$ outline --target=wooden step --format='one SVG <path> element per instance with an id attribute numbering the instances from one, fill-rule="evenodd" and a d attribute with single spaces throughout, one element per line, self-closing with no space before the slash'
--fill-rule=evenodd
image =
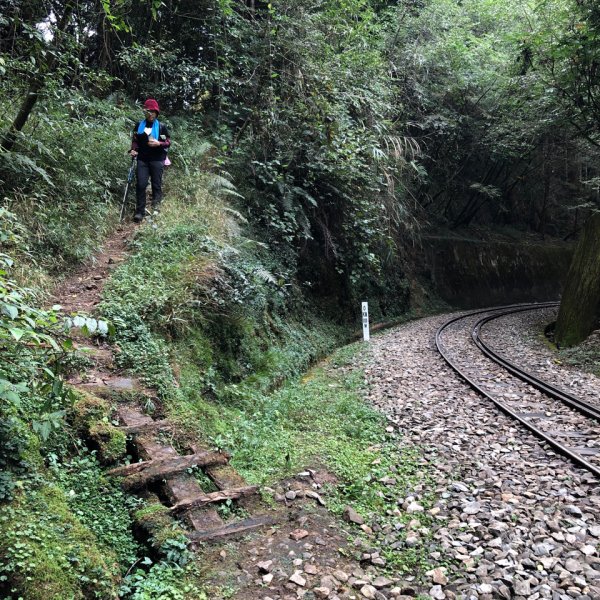
<path id="1" fill-rule="evenodd" d="M 224 454 L 216 452 L 205 452 L 203 453 L 176 457 L 159 460 L 146 461 L 112 469 L 108 474 L 114 476 L 126 477 L 122 482 L 122 487 L 129 490 L 142 487 L 160 479 L 163 479 L 192 467 L 199 466 L 201 467 L 218 464 L 224 464 L 228 461 L 229 457 Z"/>
<path id="2" fill-rule="evenodd" d="M 123 425 L 121 427 L 126 434 L 138 434 L 147 433 L 159 430 L 168 430 L 172 429 L 172 424 L 166 419 L 155 420 L 140 411 L 138 407 L 120 406 L 117 412 L 120 421 Z"/>
<path id="3" fill-rule="evenodd" d="M 179 512 L 189 510 L 193 508 L 197 508 L 221 501 L 236 499 L 256 494 L 258 490 L 258 486 L 245 486 L 216 492 L 206 493 L 193 497 L 182 500 L 170 507 L 170 512 Z"/>
<path id="4" fill-rule="evenodd" d="M 206 496 L 206 494 L 203 490 L 198 482 L 194 477 L 187 473 L 180 473 L 170 477 L 166 481 L 167 485 L 165 489 L 166 495 L 171 504 L 175 504 L 184 499 L 199 496 Z"/>
<path id="5" fill-rule="evenodd" d="M 135 406 L 127 405 L 119 407 L 118 415 L 124 431 L 135 436 L 135 444 L 142 462 L 124 466 L 108 471 L 110 475 L 123 477 L 122 486 L 129 490 L 140 488 L 160 479 L 164 480 L 163 490 L 171 505 L 170 510 L 171 514 L 179 514 L 194 531 L 189 537 L 194 542 L 218 539 L 247 532 L 276 522 L 271 516 L 251 518 L 235 523 L 225 525 L 214 506 L 217 502 L 242 498 L 257 493 L 259 487 L 246 485 L 245 481 L 228 463 L 230 456 L 224 453 L 210 451 L 192 446 L 193 454 L 182 456 L 172 445 L 161 443 L 156 436 L 156 432 L 172 428 L 167 420 L 154 420 Z M 185 471 L 194 466 L 200 467 L 220 491 L 206 493 L 195 478 Z"/>
<path id="6" fill-rule="evenodd" d="M 126 434 L 131 435 L 146 433 L 157 431 L 168 431 L 173 428 L 172 424 L 165 419 L 158 420 L 134 425 L 121 427 Z"/>
<path id="7" fill-rule="evenodd" d="M 206 531 L 218 529 L 224 526 L 224 521 L 219 515 L 216 509 L 212 508 L 199 508 L 183 513 L 182 517 L 191 529 L 198 531 Z"/>
<path id="8" fill-rule="evenodd" d="M 275 518 L 269 515 L 265 515 L 255 518 L 249 518 L 239 522 L 225 525 L 217 529 L 201 530 L 190 533 L 188 537 L 191 541 L 196 542 L 207 541 L 213 539 L 218 539 L 234 535 L 243 534 L 262 527 L 273 525 L 277 522 Z"/>

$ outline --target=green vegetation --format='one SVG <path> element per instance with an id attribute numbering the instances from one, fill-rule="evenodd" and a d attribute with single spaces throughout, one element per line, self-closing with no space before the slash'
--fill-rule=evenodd
<path id="1" fill-rule="evenodd" d="M 210 192 L 220 182 L 210 175 L 201 180 L 195 172 L 179 179 L 170 190 L 172 198 L 153 227 L 142 230 L 136 238 L 132 257 L 115 273 L 106 289 L 101 311 L 115 326 L 115 339 L 119 347 L 118 365 L 136 372 L 165 399 L 180 396 L 182 392 L 176 389 L 173 365 L 180 374 L 185 392 L 199 396 L 206 394 L 220 399 L 242 397 L 248 390 L 266 390 L 289 377 L 302 372 L 316 357 L 323 355 L 343 339 L 344 330 L 309 308 L 290 271 L 265 251 L 262 244 L 239 234 L 239 214 L 230 210 L 218 196 L 219 188 Z M 186 362 L 193 365 L 193 370 L 186 369 Z"/>
<path id="2" fill-rule="evenodd" d="M 87 499 L 88 507 L 85 511 L 85 498 L 77 501 L 78 508 L 74 510 L 68 501 L 68 495 L 59 488 L 49 484 L 24 484 L 11 504 L 0 507 L 0 522 L 2 557 L 0 564 L 0 577 L 2 581 L 11 580 L 10 591 L 33 600 L 45 598 L 84 598 L 84 590 L 89 590 L 105 598 L 116 597 L 119 579 L 119 558 L 129 558 L 132 542 L 120 540 L 118 528 L 112 538 L 112 527 L 119 522 L 120 513 L 126 512 L 126 503 L 122 507 L 99 507 L 95 496 Z M 97 531 L 104 525 L 106 537 L 110 532 L 110 545 L 100 544 L 90 528 L 90 517 L 102 519 L 108 509 L 111 514 L 109 520 L 95 526 Z M 123 554 L 119 556 L 111 549 L 121 541 Z M 87 512 L 88 522 L 85 527 L 76 515 L 81 515 L 84 521 Z M 81 491 L 87 489 L 84 482 L 77 487 Z M 130 524 L 125 515 L 125 528 Z"/>
<path id="3" fill-rule="evenodd" d="M 116 401 L 73 393 L 64 382 L 66 373 L 85 370 L 91 361 L 74 349 L 61 313 L 48 298 L 58 279 L 93 255 L 117 224 L 118 202 L 129 162 L 125 155 L 140 99 L 157 96 L 174 139 L 164 212 L 134 234 L 128 258 L 106 285 L 98 315 L 111 321 L 103 334 L 113 346 L 118 367 L 141 378 L 158 396 L 151 400 L 132 394 L 128 399 L 175 421 L 178 445 L 197 441 L 235 450 L 233 464 L 252 482 L 273 484 L 310 464 L 329 470 L 339 483 L 327 492 L 336 513 L 349 501 L 368 518 L 380 513 L 388 526 L 403 517 L 388 513 L 389 497 L 406 493 L 424 477 L 416 448 L 400 448 L 385 434 L 382 419 L 360 401 L 361 373 L 330 370 L 343 353 L 299 381 L 308 367 L 350 338 L 358 301 L 368 299 L 373 320 L 405 316 L 414 304 L 412 271 L 419 262 L 419 233 L 426 228 L 502 227 L 515 235 L 575 237 L 598 205 L 600 128 L 598 59 L 600 11 L 593 0 L 444 0 L 385 2 L 378 0 L 299 0 L 235 3 L 230 0 L 118 0 L 0 0 L 0 491 L 0 591 L 8 597 L 210 598 L 177 528 L 150 497 L 140 507 L 102 476 L 106 464 L 127 458 L 127 439 L 111 422 Z M 424 556 L 419 548 L 385 557 L 396 572 L 422 568 Z M 134 518 L 147 529 L 154 563 L 132 536 Z M 596 276 L 586 267 L 576 277 L 583 281 Z M 389 475 L 398 481 L 391 487 L 379 481 Z"/>
<path id="4" fill-rule="evenodd" d="M 120 187 L 126 175 L 123 156 L 128 142 L 128 133 L 133 113 L 125 111 L 109 101 L 91 98 L 71 90 L 57 89 L 45 103 L 43 110 L 32 118 L 31 126 L 36 132 L 35 138 L 30 136 L 20 144 L 18 151 L 5 152 L 0 177 L 4 190 L 3 208 L 13 213 L 14 221 L 26 237 L 26 248 L 22 244 L 14 249 L 21 260 L 17 264 L 19 278 L 48 290 L 50 283 L 48 275 L 59 273 L 89 257 L 116 223 L 116 214 L 110 202 L 120 191 Z M 12 93 L 0 92 L 0 128 L 11 111 Z"/>
<path id="5" fill-rule="evenodd" d="M 366 406 L 362 397 L 365 373 L 353 363 L 361 360 L 356 354 L 367 351 L 362 343 L 342 348 L 303 377 L 291 381 L 269 395 L 254 395 L 251 406 L 219 408 L 218 416 L 208 417 L 207 428 L 214 427 L 218 432 L 215 440 L 226 448 L 235 448 L 232 463 L 249 481 L 265 485 L 273 485 L 309 467 L 329 474 L 335 483 L 327 485 L 325 491 L 328 509 L 340 517 L 346 505 L 350 505 L 369 522 L 375 522 L 383 528 L 387 525 L 406 524 L 416 519 L 423 528 L 431 525 L 431 517 L 426 513 L 408 514 L 398 510 L 397 499 L 411 494 L 414 489 L 427 483 L 428 474 L 420 459 L 420 448 L 400 445 L 398 439 L 385 432 L 386 422 L 381 414 Z M 391 573 L 423 574 L 429 567 L 430 537 L 424 535 L 418 546 L 410 548 L 387 549 L 384 555 Z M 431 508 L 433 497 L 425 496 L 420 501 L 424 508 Z"/>
<path id="6" fill-rule="evenodd" d="M 573 366 L 578 369 L 592 373 L 597 376 L 600 376 L 600 348 L 596 334 L 587 339 L 581 344 L 577 346 L 562 348 L 558 350 L 559 361 Z M 556 348 L 553 344 L 551 349 L 556 350 Z"/>

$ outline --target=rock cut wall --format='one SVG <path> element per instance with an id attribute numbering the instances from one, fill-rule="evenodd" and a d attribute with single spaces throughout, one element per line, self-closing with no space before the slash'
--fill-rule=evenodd
<path id="1" fill-rule="evenodd" d="M 530 301 L 544 301 L 558 299 L 562 291 L 573 252 L 573 245 L 564 243 L 527 243 L 430 237 L 423 240 L 425 274 L 440 297 L 451 305 L 461 308 L 471 308 Z"/>

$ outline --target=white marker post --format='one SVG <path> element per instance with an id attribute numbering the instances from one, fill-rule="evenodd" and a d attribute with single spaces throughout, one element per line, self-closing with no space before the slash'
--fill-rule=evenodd
<path id="1" fill-rule="evenodd" d="M 369 323 L 368 302 L 362 302 L 362 314 L 363 336 L 363 341 L 369 341 L 370 339 Z"/>

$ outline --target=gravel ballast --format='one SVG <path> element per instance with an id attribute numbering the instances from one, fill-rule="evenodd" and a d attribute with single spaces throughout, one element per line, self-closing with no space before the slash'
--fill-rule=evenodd
<path id="1" fill-rule="evenodd" d="M 600 598 L 600 558 L 597 551 L 600 534 L 600 487 L 595 477 L 564 459 L 473 391 L 452 372 L 437 352 L 434 343 L 434 333 L 448 315 L 415 321 L 375 337 L 370 343 L 370 359 L 366 370 L 368 400 L 394 422 L 400 435 L 400 443 L 419 446 L 430 465 L 436 502 L 432 532 L 437 549 L 432 558 L 442 566 L 450 563 L 451 567 L 442 578 L 439 571 L 427 592 L 431 598 L 489 599 L 494 598 L 539 599 Z M 588 398 L 600 389 L 597 378 L 568 369 L 568 375 L 552 361 L 551 350 L 540 343 L 534 332 L 546 315 L 527 313 L 510 317 L 510 326 L 497 321 L 485 327 L 486 341 L 516 362 L 524 364 L 534 372 L 552 371 L 553 382 L 571 387 L 585 388 Z M 514 394 L 502 376 L 497 383 L 503 394 Z M 488 377 L 486 385 L 495 388 L 495 382 Z"/>

